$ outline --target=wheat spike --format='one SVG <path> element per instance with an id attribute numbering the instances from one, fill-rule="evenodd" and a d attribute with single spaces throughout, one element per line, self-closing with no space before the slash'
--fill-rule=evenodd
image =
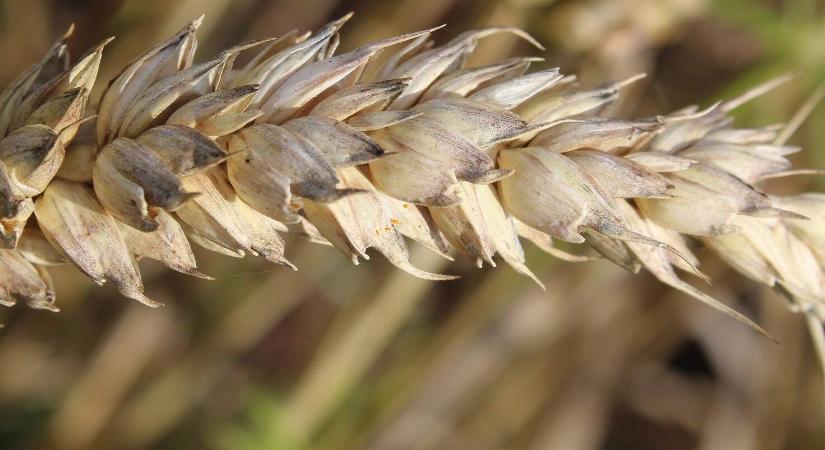
<path id="1" fill-rule="evenodd" d="M 424 272 L 409 263 L 408 238 L 447 258 L 451 248 L 478 264 L 496 265 L 497 256 L 519 272 L 542 284 L 525 263 L 520 237 L 536 242 L 551 254 L 573 261 L 588 260 L 553 248 L 553 239 L 582 244 L 633 272 L 645 267 L 662 281 L 763 332 L 758 325 L 677 277 L 676 268 L 704 277 L 684 237 L 698 238 L 743 275 L 783 290 L 800 310 L 824 320 L 825 201 L 819 194 L 772 198 L 754 186 L 761 180 L 791 172 L 787 155 L 799 149 L 784 144 L 787 132 L 775 127 L 750 130 L 734 129 L 727 112 L 785 80 L 773 80 L 737 98 L 702 111 L 692 108 L 665 116 L 623 121 L 601 115 L 637 77 L 582 91 L 556 69 L 527 73 L 530 64 L 540 58 L 514 58 L 479 67 L 465 67 L 480 38 L 508 33 L 542 47 L 524 32 L 510 28 L 490 28 L 462 34 L 441 47 L 432 43 L 433 28 L 382 40 L 343 54 L 334 55 L 345 17 L 324 26 L 316 35 L 287 34 L 280 38 L 241 44 L 194 66 L 199 19 L 137 58 L 110 83 L 98 105 L 87 105 L 107 39 L 70 67 L 64 36 L 43 58 L 12 83 L 0 97 L 0 214 L 3 249 L 0 253 L 0 302 L 10 306 L 20 297 L 36 308 L 56 309 L 44 266 L 72 263 L 98 283 L 112 281 L 124 295 L 155 307 L 159 304 L 145 297 L 136 259 L 152 258 L 179 272 L 201 277 L 188 242 L 231 256 L 257 255 L 291 268 L 280 233 L 294 233 L 335 247 L 356 264 L 373 248 L 401 270 L 425 279 L 446 280 L 454 276 Z M 258 53 L 245 68 L 233 68 L 235 57 L 244 50 Z M 381 51 L 394 53 L 383 61 L 376 58 Z"/>

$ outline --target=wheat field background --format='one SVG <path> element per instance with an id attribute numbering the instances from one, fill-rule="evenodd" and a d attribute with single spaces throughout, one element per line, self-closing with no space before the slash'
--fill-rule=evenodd
<path id="1" fill-rule="evenodd" d="M 725 316 L 659 283 L 649 274 L 632 275 L 605 261 L 562 262 L 527 244 L 525 258 L 547 291 L 507 267 L 478 269 L 468 261 L 447 262 L 413 246 L 412 259 L 421 268 L 460 275 L 463 279 L 442 284 L 413 278 L 377 257 L 356 267 L 332 249 L 293 239 L 286 242 L 297 272 L 256 259 L 235 260 L 195 249 L 200 269 L 216 281 L 188 278 L 149 261 L 140 262 L 148 295 L 166 305 L 156 310 L 121 298 L 113 287 L 98 288 L 71 266 L 53 271 L 61 312 L 52 313 L 17 307 L 0 310 L 0 449 L 352 450 L 361 449 L 495 450 L 816 449 L 825 443 L 821 374 L 801 316 L 790 313 L 777 294 L 736 274 L 708 250 L 698 250 L 704 272 L 715 282 L 705 290 L 753 318 L 782 343 L 781 347 Z M 736 111 L 737 127 L 760 126 L 787 121 L 825 78 L 825 3 L 818 0 L 165 0 L 8 0 L 0 2 L 0 85 L 4 86 L 41 56 L 72 22 L 77 28 L 68 48 L 76 56 L 110 35 L 117 39 L 105 50 L 99 78 L 108 81 L 143 50 L 168 37 L 198 15 L 207 14 L 199 32 L 201 55 L 212 55 L 238 42 L 317 27 L 352 10 L 356 14 L 341 34 L 343 50 L 385 37 L 448 23 L 433 37 L 442 43 L 468 29 L 492 25 L 523 27 L 548 48 L 542 53 L 512 39 L 484 40 L 472 60 L 479 64 L 519 53 L 544 57 L 538 67 L 560 67 L 588 87 L 646 72 L 649 77 L 631 88 L 610 113 L 620 117 L 654 115 L 735 95 L 773 76 L 799 69 L 798 78 Z M 825 169 L 825 107 L 818 106 L 790 142 L 806 149 L 792 158 L 800 166 Z M 771 192 L 824 191 L 823 177 L 792 177 L 770 183 Z M 93 104 L 103 92 L 92 91 Z"/>

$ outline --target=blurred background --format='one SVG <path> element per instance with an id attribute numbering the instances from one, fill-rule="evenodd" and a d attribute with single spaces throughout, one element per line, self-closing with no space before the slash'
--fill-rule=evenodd
<path id="1" fill-rule="evenodd" d="M 709 292 L 753 317 L 784 344 L 780 348 L 720 314 L 662 286 L 647 274 L 632 276 L 603 260 L 576 264 L 558 261 L 525 243 L 528 263 L 548 287 L 546 292 L 506 267 L 478 270 L 467 262 L 445 263 L 414 251 L 417 266 L 463 275 L 459 282 L 435 283 L 412 278 L 377 258 L 356 268 L 332 249 L 291 239 L 286 254 L 300 269 L 299 273 L 255 259 L 237 260 L 199 252 L 200 268 L 218 281 L 190 279 L 149 262 L 141 263 L 148 295 L 167 304 L 155 311 L 119 297 L 111 287 L 97 288 L 72 267 L 54 269 L 60 314 L 15 307 L 0 312 L 0 449 L 153 449 L 276 450 L 417 449 L 440 450 L 821 449 L 825 441 L 821 376 L 801 317 L 791 314 L 777 295 L 735 274 L 702 249 L 703 270 L 715 281 Z M 664 113 L 694 103 L 706 105 L 788 70 L 802 69 L 800 78 L 737 111 L 738 126 L 767 125 L 787 120 L 825 78 L 825 1 L 814 0 L 2 0 L 0 6 L 0 80 L 3 86 L 40 56 L 72 22 L 78 27 L 69 45 L 75 56 L 109 35 L 118 37 L 105 51 L 101 79 L 108 80 L 138 54 L 204 12 L 199 60 L 249 38 L 279 35 L 291 29 L 311 30 L 349 11 L 357 12 L 342 34 L 343 49 L 374 39 L 447 23 L 435 36 L 442 42 L 469 28 L 490 25 L 520 25 L 548 46 L 545 65 L 578 74 L 585 87 L 644 71 L 651 75 L 629 93 L 612 113 L 622 116 Z M 807 149 L 796 157 L 800 165 L 825 169 L 825 107 L 819 107 L 791 142 Z M 537 54 L 511 39 L 483 40 L 476 63 L 517 53 Z M 822 179 L 795 176 L 766 187 L 772 193 L 825 189 Z"/>

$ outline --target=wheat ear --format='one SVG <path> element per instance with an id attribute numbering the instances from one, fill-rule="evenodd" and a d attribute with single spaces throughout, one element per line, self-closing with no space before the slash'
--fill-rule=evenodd
<path id="1" fill-rule="evenodd" d="M 175 270 L 201 278 L 189 242 L 229 256 L 255 255 L 295 269 L 285 256 L 282 233 L 295 233 L 314 242 L 332 245 L 357 264 L 371 247 L 410 275 L 437 281 L 456 277 L 418 270 L 409 260 L 407 238 L 449 259 L 451 251 L 495 267 L 496 257 L 541 284 L 526 265 L 520 239 L 528 239 L 558 258 L 583 260 L 554 247 L 554 239 L 584 245 L 633 273 L 645 268 L 658 279 L 764 333 L 757 324 L 679 278 L 676 268 L 704 278 L 689 244 L 701 240 L 740 273 L 786 293 L 795 308 L 821 321 L 825 317 L 822 268 L 825 262 L 825 195 L 810 193 L 792 197 L 771 197 L 755 186 L 765 179 L 795 174 L 785 156 L 799 150 L 784 143 L 799 119 L 786 128 L 734 129 L 728 112 L 786 79 L 773 80 L 733 100 L 653 118 L 621 120 L 601 115 L 637 77 L 588 90 L 555 69 L 527 72 L 535 57 L 513 58 L 474 68 L 465 64 L 481 38 L 508 34 L 542 47 L 519 28 L 495 27 L 463 33 L 440 47 L 432 43 L 434 28 L 374 42 L 347 53 L 334 54 L 346 15 L 311 35 L 294 33 L 238 45 L 205 62 L 193 65 L 200 19 L 137 58 L 110 83 L 97 106 L 87 105 L 107 40 L 70 65 L 65 34 L 42 59 L 13 82 L 0 97 L 0 210 L 3 248 L 0 252 L 0 302 L 11 306 L 19 297 L 35 308 L 56 310 L 47 266 L 72 263 L 97 283 L 113 282 L 122 294 L 151 306 L 159 305 L 145 296 L 136 259 L 152 258 Z M 232 67 L 237 54 L 244 51 L 258 52 L 244 68 Z"/>

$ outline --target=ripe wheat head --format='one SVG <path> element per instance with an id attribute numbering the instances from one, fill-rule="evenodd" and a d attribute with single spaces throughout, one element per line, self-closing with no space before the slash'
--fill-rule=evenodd
<path id="1" fill-rule="evenodd" d="M 136 260 L 148 257 L 182 273 L 208 278 L 199 272 L 189 242 L 228 256 L 256 255 L 289 267 L 281 234 L 292 233 L 334 247 L 357 264 L 371 247 L 399 269 L 425 279 L 448 280 L 456 277 L 423 271 L 409 262 L 407 238 L 449 259 L 452 252 L 494 267 L 496 257 L 541 284 L 525 263 L 520 239 L 527 239 L 554 256 L 573 262 L 588 259 L 554 248 L 554 239 L 589 246 L 599 255 L 634 273 L 644 268 L 663 282 L 765 333 L 752 321 L 679 278 L 677 269 L 704 279 L 690 245 L 700 241 L 746 277 L 774 287 L 817 325 L 825 316 L 825 195 L 809 193 L 791 197 L 772 197 L 756 187 L 762 180 L 807 172 L 792 169 L 786 156 L 799 150 L 784 143 L 798 123 L 755 129 L 734 129 L 728 112 L 785 80 L 780 78 L 704 110 L 694 107 L 667 115 L 624 121 L 602 115 L 639 76 L 586 91 L 557 69 L 528 72 L 534 57 L 511 58 L 476 68 L 465 64 L 481 38 L 508 35 L 542 46 L 520 29 L 496 27 L 462 33 L 441 47 L 433 45 L 431 29 L 380 40 L 343 54 L 335 54 L 346 16 L 323 27 L 315 34 L 288 33 L 277 38 L 242 43 L 201 64 L 194 64 L 200 19 L 135 59 L 108 86 L 97 105 L 88 104 L 108 39 L 70 65 L 65 34 L 40 61 L 21 74 L 0 97 L 0 300 L 8 306 L 20 298 L 33 308 L 56 310 L 48 266 L 71 263 L 97 283 L 112 282 L 123 295 L 154 307 L 159 304 L 145 296 Z M 257 52 L 245 67 L 232 67 L 236 56 L 242 51 Z"/>

